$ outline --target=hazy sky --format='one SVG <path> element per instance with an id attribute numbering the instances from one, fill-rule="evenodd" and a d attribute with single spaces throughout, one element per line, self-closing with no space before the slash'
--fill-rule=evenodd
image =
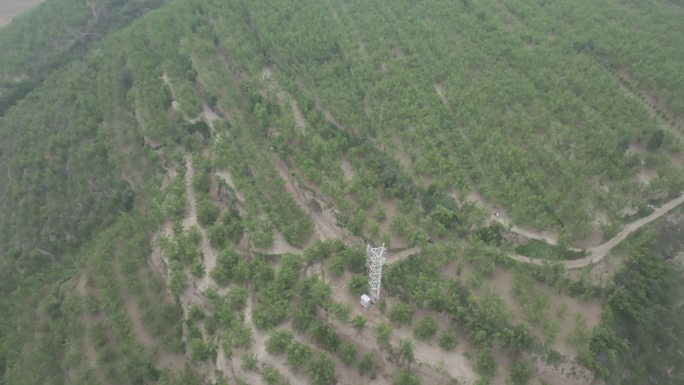
<path id="1" fill-rule="evenodd" d="M 9 23 L 12 19 L 21 13 L 26 11 L 30 9 L 43 1 L 44 0 L 0 0 L 0 27 L 2 27 Z"/>

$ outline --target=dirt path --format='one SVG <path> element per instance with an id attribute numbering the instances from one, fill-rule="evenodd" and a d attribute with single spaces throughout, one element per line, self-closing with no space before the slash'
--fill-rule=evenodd
<path id="1" fill-rule="evenodd" d="M 285 189 L 295 200 L 302 210 L 307 213 L 314 223 L 317 238 L 323 240 L 338 239 L 344 239 L 350 237 L 343 229 L 336 225 L 337 221 L 333 212 L 315 197 L 311 194 L 306 194 L 300 187 L 297 181 L 294 180 L 288 168 L 281 159 L 274 157 L 272 161 L 279 175 L 285 182 Z M 312 200 L 316 200 L 322 208 L 320 212 L 314 210 L 308 205 Z"/>
<path id="2" fill-rule="evenodd" d="M 127 314 L 130 316 L 132 322 L 132 326 L 136 339 L 142 343 L 147 348 L 152 348 L 154 345 L 154 339 L 145 328 L 142 322 L 142 317 L 140 309 L 136 300 L 128 291 L 125 298 L 125 306 Z"/>
<path id="3" fill-rule="evenodd" d="M 233 178 L 229 171 L 225 170 L 219 170 L 214 173 L 217 177 L 222 179 L 234 193 L 235 197 L 239 202 L 235 205 L 240 216 L 240 217 L 244 218 L 248 215 L 244 208 L 245 198 L 243 194 L 237 189 Z"/>
<path id="4" fill-rule="evenodd" d="M 521 235 L 527 238 L 544 241 L 552 245 L 557 245 L 557 235 L 547 231 L 543 232 L 533 230 L 514 225 L 511 226 L 511 222 L 506 213 L 496 208 L 484 199 L 479 192 L 471 191 L 468 194 L 466 199 L 489 213 L 489 219 L 499 223 L 505 227 L 510 229 L 511 232 Z M 460 200 L 455 194 L 451 194 L 455 199 Z"/>
<path id="5" fill-rule="evenodd" d="M 353 179 L 354 175 L 354 169 L 350 162 L 346 159 L 342 159 L 341 162 L 341 169 L 342 169 L 345 181 L 349 182 Z"/>
<path id="6" fill-rule="evenodd" d="M 450 106 L 446 97 L 446 93 L 443 85 L 442 85 L 438 83 L 434 85 L 434 88 L 436 92 L 445 106 L 448 107 Z"/>
<path id="7" fill-rule="evenodd" d="M 648 216 L 628 224 L 614 237 L 600 245 L 587 249 L 589 256 L 580 259 L 561 262 L 567 268 L 580 268 L 600 261 L 616 246 L 623 241 L 633 232 L 666 214 L 668 212 L 684 202 L 684 193 L 676 198 L 655 209 L 653 213 Z M 542 264 L 544 260 L 513 254 L 507 254 L 512 258 L 518 261 L 527 263 Z"/>
<path id="8" fill-rule="evenodd" d="M 88 367 L 93 371 L 95 377 L 100 384 L 107 384 L 109 383 L 101 371 L 97 359 L 97 352 L 90 339 L 90 335 L 92 327 L 96 320 L 92 315 L 87 314 L 84 308 L 87 295 L 87 278 L 85 274 L 81 274 L 77 283 L 76 290 L 81 299 L 82 308 L 81 310 L 80 321 L 83 325 L 82 336 L 82 345 L 87 363 Z"/>
<path id="9" fill-rule="evenodd" d="M 405 259 L 411 255 L 415 254 L 421 251 L 423 247 L 417 246 L 411 248 L 394 252 L 390 251 L 387 252 L 387 257 L 385 265 L 390 265 L 398 262 Z"/>
<path id="10" fill-rule="evenodd" d="M 260 78 L 267 90 L 275 93 L 279 103 L 283 108 L 288 103 L 291 109 L 295 123 L 295 127 L 302 133 L 306 127 L 306 121 L 297 102 L 288 92 L 284 91 L 273 76 L 272 68 L 268 67 L 264 67 L 260 74 Z"/>

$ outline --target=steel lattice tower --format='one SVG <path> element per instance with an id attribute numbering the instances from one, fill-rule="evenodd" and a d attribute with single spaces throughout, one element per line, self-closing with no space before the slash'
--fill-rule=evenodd
<path id="1" fill-rule="evenodd" d="M 367 245 L 367 257 L 366 264 L 369 276 L 369 296 L 373 302 L 377 301 L 379 297 L 381 286 L 382 270 L 385 260 L 385 256 L 386 249 L 383 244 L 381 247 L 373 248 L 369 245 Z"/>

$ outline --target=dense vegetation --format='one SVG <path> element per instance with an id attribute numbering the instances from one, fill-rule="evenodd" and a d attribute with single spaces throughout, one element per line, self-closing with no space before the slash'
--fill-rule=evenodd
<path id="1" fill-rule="evenodd" d="M 675 258 L 681 250 L 674 224 L 634 235 L 608 258 L 622 267 L 598 280 L 592 266 L 571 272 L 565 263 L 594 255 L 573 245 L 606 242 L 625 225 L 648 215 L 683 192 L 684 28 L 681 3 L 662 0 L 565 3 L 561 1 L 432 1 L 136 0 L 49 0 L 0 31 L 0 280 L 0 384 L 241 384 L 430 383 L 591 383 L 681 383 L 682 275 Z M 365 314 L 357 305 L 358 295 L 367 292 L 364 243 L 384 243 L 390 248 L 381 300 Z M 547 260 L 539 265 L 515 262 L 513 253 Z"/>
<path id="2" fill-rule="evenodd" d="M 588 360 L 593 368 L 611 384 L 645 384 L 678 383 L 684 381 L 684 372 L 679 364 L 684 346 L 684 309 L 681 298 L 684 293 L 683 270 L 681 265 L 672 259 L 672 252 L 682 252 L 681 239 L 667 239 L 672 233 L 681 231 L 681 222 L 673 224 L 663 224 L 655 231 L 642 234 L 633 240 L 631 255 L 617 274 L 608 292 L 601 323 L 593 333 Z M 674 249 L 663 252 L 663 245 L 675 243 Z M 652 355 L 645 355 L 644 352 L 659 352 Z"/>

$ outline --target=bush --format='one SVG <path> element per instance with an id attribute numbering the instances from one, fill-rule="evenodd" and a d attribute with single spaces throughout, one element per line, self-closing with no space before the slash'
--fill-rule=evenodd
<path id="1" fill-rule="evenodd" d="M 370 353 L 366 352 L 363 356 L 362 360 L 359 362 L 358 369 L 359 374 L 363 375 L 364 374 L 369 371 L 373 369 L 373 365 L 372 358 Z"/>
<path id="2" fill-rule="evenodd" d="M 478 373 L 484 377 L 490 377 L 494 375 L 497 367 L 496 363 L 489 350 L 485 349 L 477 351 L 477 359 L 475 368 Z"/>
<path id="3" fill-rule="evenodd" d="M 390 309 L 389 313 L 389 317 L 392 322 L 399 325 L 403 325 L 410 324 L 413 316 L 413 311 L 411 307 L 407 304 L 402 302 L 398 302 Z"/>
<path id="4" fill-rule="evenodd" d="M 352 321 L 352 325 L 355 329 L 360 330 L 365 327 L 366 320 L 363 316 L 359 315 L 356 315 Z"/>
<path id="5" fill-rule="evenodd" d="M 349 320 L 349 318 L 351 311 L 351 306 L 348 304 L 337 302 L 332 302 L 328 309 L 335 319 L 345 323 Z"/>
<path id="6" fill-rule="evenodd" d="M 309 375 L 312 384 L 317 385 L 332 385 L 336 384 L 337 380 L 335 376 L 335 364 L 330 355 L 324 352 L 317 352 L 313 359 L 309 364 L 307 368 L 307 372 Z"/>
<path id="7" fill-rule="evenodd" d="M 197 218 L 199 223 L 205 227 L 214 224 L 219 214 L 219 209 L 207 196 L 203 196 L 198 199 L 197 206 Z"/>
<path id="8" fill-rule="evenodd" d="M 353 294 L 359 296 L 367 292 L 368 290 L 368 281 L 366 276 L 359 274 L 355 274 L 351 276 L 348 287 L 349 291 Z"/>
<path id="9" fill-rule="evenodd" d="M 511 371 L 511 382 L 515 385 L 526 385 L 532 377 L 532 373 L 529 362 L 523 361 L 518 361 L 512 366 Z"/>
<path id="10" fill-rule="evenodd" d="M 445 330 L 440 336 L 438 342 L 440 347 L 445 350 L 450 350 L 456 347 L 457 343 L 457 340 L 454 334 L 449 330 Z"/>
<path id="11" fill-rule="evenodd" d="M 405 369 L 401 369 L 394 379 L 393 384 L 396 385 L 420 385 L 420 381 L 416 375 Z"/>
<path id="12" fill-rule="evenodd" d="M 246 289 L 239 287 L 235 287 L 230 290 L 226 295 L 226 297 L 230 304 L 232 309 L 236 311 L 242 311 L 245 306 L 248 294 Z"/>
<path id="13" fill-rule="evenodd" d="M 434 336 L 437 330 L 437 326 L 435 320 L 428 316 L 424 316 L 418 323 L 414 331 L 415 336 L 420 339 L 426 339 L 430 338 Z"/>
<path id="14" fill-rule="evenodd" d="M 208 359 L 211 353 L 211 348 L 200 338 L 193 338 L 190 343 L 191 347 L 191 360 L 194 362 L 200 362 L 204 361 Z"/>
<path id="15" fill-rule="evenodd" d="M 297 342 L 292 342 L 287 349 L 286 362 L 291 366 L 296 369 L 300 369 L 305 363 L 310 361 L 313 356 L 311 349 L 307 346 L 301 343 Z"/>
<path id="16" fill-rule="evenodd" d="M 408 363 L 415 361 L 414 352 L 414 345 L 412 341 L 407 339 L 400 339 L 399 342 L 399 355 L 401 359 Z"/>
<path id="17" fill-rule="evenodd" d="M 356 346 L 352 343 L 343 343 L 340 348 L 339 355 L 340 359 L 348 366 L 353 364 L 356 358 Z"/>
<path id="18" fill-rule="evenodd" d="M 270 336 L 266 343 L 266 349 L 269 354 L 275 355 L 279 355 L 285 352 L 291 343 L 293 336 L 291 332 L 285 330 L 277 329 L 272 329 L 269 334 Z"/>
<path id="19" fill-rule="evenodd" d="M 374 330 L 375 335 L 378 343 L 382 348 L 389 350 L 390 346 L 390 338 L 392 330 L 391 326 L 386 323 L 382 322 L 376 326 Z"/>
<path id="20" fill-rule="evenodd" d="M 277 370 L 279 369 L 269 366 L 268 366 L 263 369 L 262 373 L 262 377 L 267 384 L 272 385 L 288 385 L 291 383 Z"/>
<path id="21" fill-rule="evenodd" d="M 253 371 L 257 369 L 258 360 L 255 355 L 250 353 L 243 356 L 242 363 L 241 367 L 245 370 Z"/>

